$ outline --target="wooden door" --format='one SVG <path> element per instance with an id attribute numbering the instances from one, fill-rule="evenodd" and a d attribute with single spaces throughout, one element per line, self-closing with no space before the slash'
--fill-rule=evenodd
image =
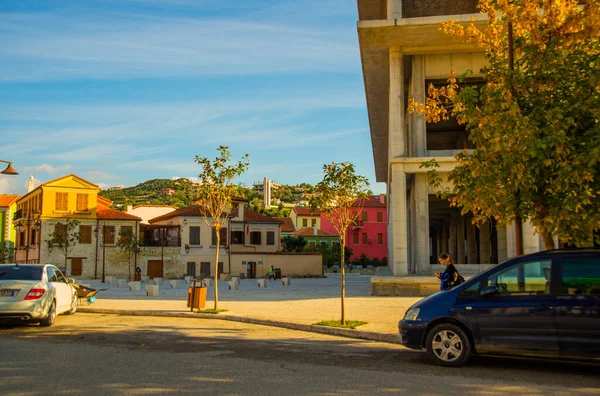
<path id="1" fill-rule="evenodd" d="M 247 267 L 247 278 L 252 279 L 256 278 L 256 262 L 248 262 Z"/>
<path id="2" fill-rule="evenodd" d="M 151 280 L 152 279 L 157 277 L 162 278 L 163 276 L 163 262 L 160 260 L 148 260 L 148 265 L 147 274 Z"/>
<path id="3" fill-rule="evenodd" d="M 82 274 L 82 258 L 71 258 L 71 276 L 81 276 Z"/>

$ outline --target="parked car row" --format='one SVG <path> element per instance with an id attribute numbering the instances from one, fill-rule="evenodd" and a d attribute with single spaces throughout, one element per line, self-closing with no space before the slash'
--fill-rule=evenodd
<path id="1" fill-rule="evenodd" d="M 409 348 L 425 349 L 434 363 L 445 366 L 461 366 L 475 353 L 582 359 L 600 359 L 600 250 L 590 249 L 544 251 L 512 259 L 496 266 L 447 291 L 438 292 L 414 304 L 399 323 L 399 330 L 403 344 Z"/>
<path id="2" fill-rule="evenodd" d="M 30 264 L 0 264 L 0 319 L 9 320 L 16 320 L 26 322 L 38 322 L 44 326 L 50 326 L 54 323 L 56 316 L 63 313 L 74 314 L 77 309 L 78 300 L 76 290 L 73 286 L 73 279 L 67 279 L 58 268 L 52 265 Z"/>

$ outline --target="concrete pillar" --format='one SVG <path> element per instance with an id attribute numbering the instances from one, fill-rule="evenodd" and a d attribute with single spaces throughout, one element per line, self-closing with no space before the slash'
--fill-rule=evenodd
<path id="1" fill-rule="evenodd" d="M 536 228 L 528 221 L 523 221 L 523 253 L 526 254 L 537 252 L 543 250 L 543 243 L 540 235 L 536 232 Z"/>
<path id="2" fill-rule="evenodd" d="M 457 244 L 457 250 L 456 263 L 461 264 L 466 264 L 465 243 L 465 217 L 459 214 L 457 221 L 458 221 L 457 234 L 458 239 Z"/>
<path id="3" fill-rule="evenodd" d="M 445 220 L 441 225 L 441 251 L 448 253 L 448 224 Z"/>
<path id="4" fill-rule="evenodd" d="M 498 258 L 499 263 L 504 261 L 508 258 L 507 249 L 507 229 L 506 225 L 501 225 L 499 223 L 496 227 L 497 233 Z"/>
<path id="5" fill-rule="evenodd" d="M 477 264 L 477 252 L 476 233 L 475 226 L 471 223 L 472 216 L 468 216 L 466 219 L 466 225 L 465 223 L 467 238 L 467 264 Z"/>
<path id="6" fill-rule="evenodd" d="M 388 142 L 388 159 L 390 160 L 394 158 L 406 156 L 405 138 L 404 127 L 405 123 L 404 108 L 404 84 L 403 55 L 399 47 L 393 47 L 389 49 L 390 76 L 389 97 L 389 119 Z"/>
<path id="7" fill-rule="evenodd" d="M 414 255 L 417 275 L 429 275 L 430 254 L 429 237 L 429 198 L 428 194 L 429 190 L 429 186 L 427 174 L 418 172 L 415 176 L 414 198 L 415 204 L 415 212 L 414 217 L 415 231 L 413 237 L 415 241 L 415 250 Z"/>
<path id="8" fill-rule="evenodd" d="M 515 231 L 515 227 L 514 222 L 511 224 L 506 226 L 507 252 L 507 258 L 511 258 L 516 256 L 516 252 Z"/>
<path id="9" fill-rule="evenodd" d="M 388 254 L 388 266 L 393 272 L 393 261 L 394 263 L 393 255 L 394 237 L 393 233 L 392 213 L 392 209 L 391 205 L 395 198 L 392 194 L 392 189 L 390 188 L 392 179 L 391 178 L 391 170 L 388 176 L 388 183 L 386 183 L 387 205 L 387 232 L 388 248 L 387 246 Z"/>
<path id="10" fill-rule="evenodd" d="M 479 244 L 480 242 L 480 264 L 490 264 L 491 248 L 491 243 L 490 239 L 491 233 L 490 228 L 490 224 L 491 223 L 487 222 L 479 227 L 480 239 Z"/>
<path id="11" fill-rule="evenodd" d="M 412 143 L 413 152 L 416 157 L 425 157 L 427 152 L 427 139 L 425 118 L 423 114 L 418 114 L 414 113 L 411 115 L 410 132 L 410 140 Z M 425 85 L 425 63 L 424 56 L 420 55 L 414 55 L 412 58 L 412 66 L 410 84 L 410 91 L 413 98 L 420 103 L 424 103 L 426 98 Z"/>
<path id="12" fill-rule="evenodd" d="M 408 247 L 407 220 L 406 181 L 406 175 L 401 164 L 392 164 L 390 169 L 391 173 L 390 189 L 392 198 L 390 202 L 392 229 L 391 235 L 393 235 L 393 244 L 389 245 L 392 252 L 393 263 L 392 264 L 392 269 L 395 276 L 403 276 L 408 275 Z"/>
<path id="13" fill-rule="evenodd" d="M 398 19 L 402 18 L 402 1 L 400 0 L 387 0 L 387 19 Z"/>
<path id="14" fill-rule="evenodd" d="M 448 253 L 452 258 L 453 260 L 457 260 L 457 218 L 456 214 L 453 214 L 449 226 L 449 240 Z"/>

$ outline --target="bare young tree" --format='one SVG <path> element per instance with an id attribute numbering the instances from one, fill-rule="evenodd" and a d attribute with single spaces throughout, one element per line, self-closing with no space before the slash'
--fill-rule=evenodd
<path id="1" fill-rule="evenodd" d="M 220 232 L 223 225 L 223 217 L 227 215 L 227 211 L 231 211 L 232 207 L 232 198 L 239 194 L 238 186 L 233 184 L 233 180 L 242 174 L 248 169 L 249 163 L 249 157 L 246 153 L 243 158 L 233 165 L 229 161 L 231 156 L 227 146 L 221 146 L 217 149 L 220 155 L 211 161 L 209 158 L 196 155 L 195 162 L 202 167 L 202 171 L 199 175 L 201 182 L 198 188 L 198 197 L 200 201 L 200 214 L 204 217 L 205 221 L 216 233 L 215 265 L 214 278 L 214 310 L 218 309 L 219 252 L 220 248 L 221 238 Z"/>
<path id="2" fill-rule="evenodd" d="M 310 202 L 311 208 L 323 213 L 339 233 L 340 241 L 340 251 L 345 252 L 345 238 L 348 227 L 355 222 L 362 211 L 362 204 L 367 195 L 369 184 L 365 176 L 355 175 L 354 165 L 348 162 L 334 163 L 323 165 L 324 173 L 324 179 L 316 185 L 313 197 Z M 344 255 L 340 254 L 341 278 L 341 324 L 345 325 L 345 276 Z"/>
<path id="3" fill-rule="evenodd" d="M 80 223 L 78 220 L 71 219 L 67 219 L 65 223 L 58 222 L 53 233 L 51 233 L 49 238 L 45 241 L 49 249 L 58 248 L 64 255 L 64 269 L 65 277 L 67 274 L 67 260 L 69 255 L 72 251 L 79 241 L 80 235 L 76 230 Z"/>

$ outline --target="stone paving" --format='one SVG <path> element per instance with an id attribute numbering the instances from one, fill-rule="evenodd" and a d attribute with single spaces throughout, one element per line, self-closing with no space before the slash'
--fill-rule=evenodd
<path id="1" fill-rule="evenodd" d="M 226 315 L 263 320 L 310 325 L 322 320 L 339 319 L 341 310 L 340 297 L 340 274 L 328 274 L 328 278 L 292 278 L 290 286 L 283 286 L 281 280 L 269 281 L 266 288 L 259 288 L 256 279 L 245 279 L 240 281 L 239 290 L 228 290 L 227 282 L 221 280 L 218 285 L 219 297 L 219 308 L 227 310 Z M 406 310 L 421 298 L 403 297 L 384 297 L 370 296 L 370 286 L 371 276 L 350 274 L 346 276 L 346 320 L 365 320 L 369 324 L 359 327 L 361 331 L 386 335 L 398 335 L 397 323 L 403 316 Z M 81 306 L 80 311 L 98 310 L 149 311 L 171 313 L 180 313 L 191 312 L 187 305 L 187 286 L 173 290 L 167 281 L 159 286 L 159 296 L 147 297 L 142 285 L 142 291 L 130 291 L 128 287 L 120 287 L 101 283 L 97 280 L 78 280 L 77 283 L 86 283 L 96 289 L 107 289 L 98 293 L 94 304 Z M 214 286 L 208 286 L 206 308 L 214 308 Z"/>

